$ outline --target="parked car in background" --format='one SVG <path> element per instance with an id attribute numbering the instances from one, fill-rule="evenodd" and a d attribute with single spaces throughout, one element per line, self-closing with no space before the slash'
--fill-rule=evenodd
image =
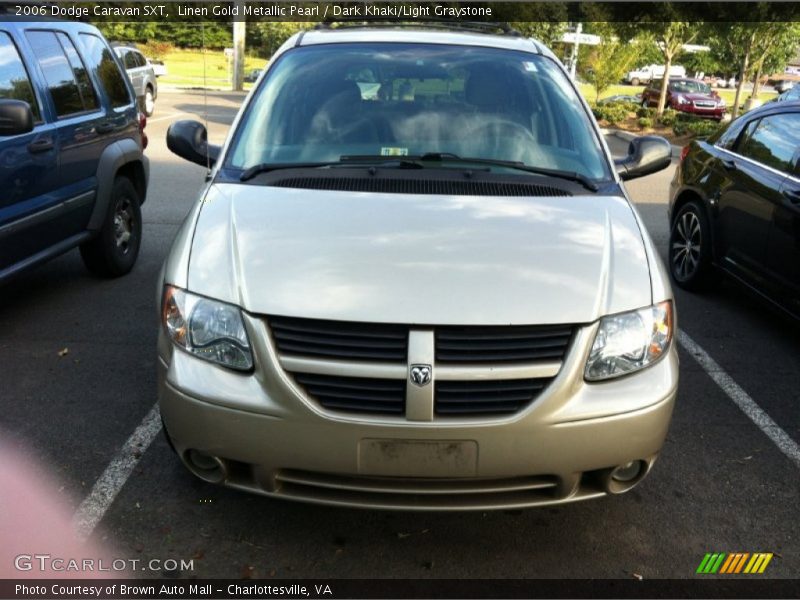
<path id="1" fill-rule="evenodd" d="M 146 58 L 147 63 L 151 66 L 156 77 L 160 77 L 168 75 L 168 70 L 164 62 L 165 61 L 150 58 Z"/>
<path id="2" fill-rule="evenodd" d="M 626 102 L 634 104 L 640 104 L 642 99 L 641 95 L 632 95 L 618 94 L 601 99 L 597 101 L 597 105 L 603 105 L 613 103 L 622 102 Z"/>
<path id="3" fill-rule="evenodd" d="M 713 118 L 721 121 L 727 112 L 725 100 L 705 83 L 697 79 L 679 78 L 669 80 L 667 91 L 666 107 L 682 112 L 689 113 L 701 117 Z M 657 106 L 661 92 L 662 80 L 655 80 L 643 91 L 641 106 Z"/>
<path id="4" fill-rule="evenodd" d="M 795 86 L 795 82 L 792 80 L 782 79 L 784 80 L 778 80 L 773 86 L 776 91 L 780 94 L 785 92 L 791 89 Z"/>
<path id="5" fill-rule="evenodd" d="M 145 114 L 149 117 L 154 113 L 158 90 L 157 79 L 153 68 L 141 52 L 134 47 L 115 44 L 114 49 L 122 62 L 133 86 L 134 91 Z"/>
<path id="6" fill-rule="evenodd" d="M 168 439 L 187 468 L 203 480 L 281 498 L 336 505 L 417 510 L 481 510 L 556 504 L 625 492 L 647 476 L 664 442 L 678 385 L 674 304 L 665 267 L 620 182 L 661 170 L 671 163 L 671 146 L 661 137 L 633 139 L 627 157 L 612 160 L 590 111 L 559 59 L 544 45 L 512 31 L 502 36 L 439 22 L 436 29 L 407 27 L 320 29 L 293 36 L 276 53 L 258 88 L 248 96 L 224 148 L 208 144 L 206 128 L 196 120 L 172 123 L 167 135 L 168 148 L 189 161 L 214 165 L 208 182 L 177 236 L 160 276 L 159 403 Z"/>
<path id="7" fill-rule="evenodd" d="M 125 274 L 134 266 L 139 250 L 142 228 L 140 207 L 146 197 L 149 164 L 143 152 L 147 143 L 144 115 L 138 110 L 131 85 L 99 30 L 88 24 L 66 21 L 0 21 L 0 191 L 0 281 L 78 246 L 85 265 L 95 274 L 112 277 Z"/>
<path id="8" fill-rule="evenodd" d="M 261 69 L 253 69 L 244 75 L 243 81 L 252 83 L 256 82 L 262 71 Z"/>
<path id="9" fill-rule="evenodd" d="M 624 78 L 625 82 L 635 86 L 637 85 L 650 83 L 653 79 L 663 79 L 665 70 L 663 65 L 651 64 L 628 72 Z M 686 71 L 684 67 L 679 65 L 671 65 L 668 77 L 686 77 Z"/>
<path id="10" fill-rule="evenodd" d="M 716 271 L 725 272 L 800 319 L 800 170 L 798 162 L 800 143 L 800 101 L 767 104 L 744 114 L 705 141 L 695 141 L 686 147 L 671 185 L 669 263 L 672 278 L 681 287 L 692 290 L 702 289 L 714 283 Z"/>
<path id="11" fill-rule="evenodd" d="M 779 95 L 775 100 L 782 102 L 787 101 L 793 101 L 800 100 L 800 86 L 795 86 Z"/>

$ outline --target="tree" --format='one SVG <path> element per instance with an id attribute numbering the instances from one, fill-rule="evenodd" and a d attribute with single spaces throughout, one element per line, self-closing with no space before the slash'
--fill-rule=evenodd
<path id="1" fill-rule="evenodd" d="M 614 36 L 610 28 L 594 27 L 595 33 L 601 36 L 602 42 L 598 45 L 593 47 L 586 62 L 585 78 L 594 85 L 596 94 L 596 101 L 599 100 L 601 94 L 612 85 L 620 81 L 633 65 L 633 61 L 638 58 L 639 54 L 638 44 L 624 43 Z"/>
<path id="2" fill-rule="evenodd" d="M 697 22 L 670 21 L 666 22 L 647 24 L 646 29 L 652 36 L 662 53 L 664 68 L 664 76 L 661 82 L 661 87 L 657 109 L 657 117 L 662 117 L 665 108 L 667 92 L 669 83 L 669 73 L 674 60 L 683 50 L 683 45 L 692 43 L 699 35 L 702 29 L 702 24 Z"/>
<path id="3" fill-rule="evenodd" d="M 792 56 L 796 49 L 800 26 L 796 23 L 769 21 L 739 23 L 721 23 L 716 26 L 711 42 L 712 50 L 728 63 L 736 66 L 738 75 L 738 83 L 731 113 L 734 118 L 738 115 L 745 82 L 755 78 L 753 97 L 757 97 L 760 77 L 763 70 L 776 71 L 781 70 Z"/>
<path id="4" fill-rule="evenodd" d="M 271 57 L 278 48 L 290 37 L 299 31 L 312 27 L 316 23 L 308 22 L 296 22 L 265 21 L 261 22 L 249 23 L 247 34 L 247 46 L 252 49 L 255 49 L 258 55 L 267 58 Z"/>

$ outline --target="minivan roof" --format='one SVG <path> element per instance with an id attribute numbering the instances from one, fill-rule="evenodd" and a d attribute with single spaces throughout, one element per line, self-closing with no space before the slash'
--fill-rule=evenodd
<path id="1" fill-rule="evenodd" d="M 441 30 L 381 27 L 373 27 L 312 30 L 296 34 L 295 46 L 304 46 L 325 44 L 369 42 L 374 43 L 411 43 L 471 46 L 515 50 L 552 56 L 551 52 L 542 44 L 531 38 L 516 36 Z"/>

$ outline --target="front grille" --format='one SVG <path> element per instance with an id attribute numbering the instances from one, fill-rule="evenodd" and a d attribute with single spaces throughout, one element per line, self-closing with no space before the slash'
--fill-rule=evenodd
<path id="1" fill-rule="evenodd" d="M 572 334 L 572 326 L 504 326 L 502 327 L 441 327 L 436 329 L 436 361 L 444 363 L 488 363 L 527 362 L 545 360 L 562 360 L 567 350 Z"/>
<path id="2" fill-rule="evenodd" d="M 541 378 L 537 379 L 456 381 L 440 381 L 435 384 L 435 395 L 434 406 L 436 415 L 451 415 L 462 416 L 506 414 L 518 411 L 533 401 L 550 382 L 552 378 Z"/>
<path id="3" fill-rule="evenodd" d="M 352 412 L 380 414 L 403 414 L 405 409 L 405 397 L 406 381 L 398 379 L 382 379 L 347 377 L 299 373 L 295 373 L 294 378 L 305 390 L 308 395 L 315 398 L 324 408 Z"/>
<path id="4" fill-rule="evenodd" d="M 693 103 L 695 107 L 704 108 L 715 108 L 716 104 L 711 102 L 697 101 Z"/>
<path id="5" fill-rule="evenodd" d="M 341 359 L 371 360 L 403 362 L 407 359 L 408 328 L 404 326 L 367 323 L 342 322 L 281 317 L 271 317 L 270 322 L 272 334 L 279 352 L 285 354 Z"/>

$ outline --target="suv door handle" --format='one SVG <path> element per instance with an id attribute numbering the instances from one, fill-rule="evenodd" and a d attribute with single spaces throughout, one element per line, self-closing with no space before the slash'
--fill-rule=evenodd
<path id="1" fill-rule="evenodd" d="M 734 160 L 729 158 L 722 158 L 721 161 L 722 166 L 727 170 L 730 171 L 736 170 L 736 164 Z"/>
<path id="2" fill-rule="evenodd" d="M 39 153 L 48 151 L 54 148 L 54 140 L 50 137 L 41 137 L 28 144 L 27 148 L 30 153 Z"/>
<path id="3" fill-rule="evenodd" d="M 99 122 L 95 127 L 95 131 L 99 134 L 104 134 L 109 133 L 114 130 L 114 125 L 109 122 Z"/>

